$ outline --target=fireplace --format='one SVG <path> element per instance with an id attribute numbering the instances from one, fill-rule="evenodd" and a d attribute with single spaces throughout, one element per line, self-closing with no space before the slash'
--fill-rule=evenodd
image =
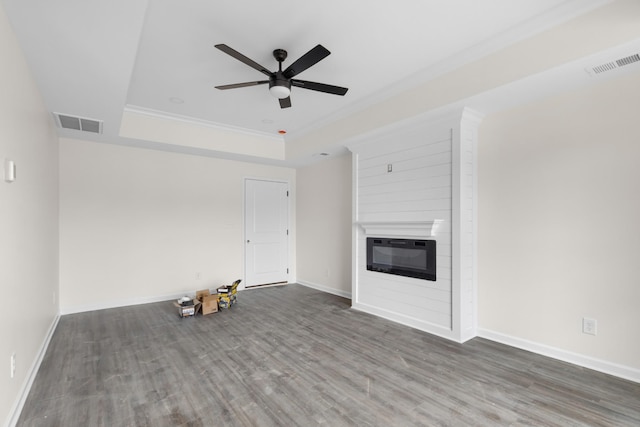
<path id="1" fill-rule="evenodd" d="M 375 129 L 349 140 L 345 144 L 352 153 L 353 241 L 352 304 L 353 308 L 458 342 L 464 342 L 477 335 L 477 153 L 479 129 L 482 115 L 468 109 L 447 108 Z M 403 277 L 394 274 L 403 274 L 419 278 Z M 414 241 L 401 239 L 429 239 Z"/>
<path id="2" fill-rule="evenodd" d="M 403 239 L 369 237 L 367 240 L 367 270 L 434 281 L 436 280 L 436 240 L 425 240 Z"/>

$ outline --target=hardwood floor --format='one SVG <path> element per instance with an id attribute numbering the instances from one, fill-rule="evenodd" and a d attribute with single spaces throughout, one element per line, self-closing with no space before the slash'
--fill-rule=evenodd
<path id="1" fill-rule="evenodd" d="M 204 317 L 180 319 L 171 302 L 158 303 L 62 316 L 17 424 L 21 426 L 451 426 L 640 426 L 640 384 L 634 383 L 479 338 L 461 345 L 354 310 L 348 300 L 297 285 L 242 291 L 234 308 Z"/>

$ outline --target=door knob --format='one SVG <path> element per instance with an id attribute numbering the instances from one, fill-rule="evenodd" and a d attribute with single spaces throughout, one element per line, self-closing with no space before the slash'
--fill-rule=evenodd
<path id="1" fill-rule="evenodd" d="M 250 243 L 250 240 L 247 240 L 247 243 Z"/>

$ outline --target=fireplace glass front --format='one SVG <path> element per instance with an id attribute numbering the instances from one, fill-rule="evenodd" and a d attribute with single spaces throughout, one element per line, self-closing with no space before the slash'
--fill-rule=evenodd
<path id="1" fill-rule="evenodd" d="M 398 239 L 368 237 L 367 240 L 367 270 L 434 281 L 436 280 L 436 240 L 430 240 Z"/>

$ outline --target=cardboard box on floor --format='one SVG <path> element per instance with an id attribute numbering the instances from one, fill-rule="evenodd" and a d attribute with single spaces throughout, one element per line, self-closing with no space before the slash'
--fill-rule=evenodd
<path id="1" fill-rule="evenodd" d="M 218 312 L 218 300 L 217 295 L 211 295 L 209 289 L 202 290 L 196 291 L 196 300 L 200 301 L 202 305 L 202 314 L 206 315 Z"/>
<path id="2" fill-rule="evenodd" d="M 201 307 L 201 302 L 196 299 L 193 300 L 193 305 L 183 306 L 178 301 L 174 301 L 174 306 L 178 308 L 178 313 L 180 317 L 188 317 L 195 316 L 198 311 L 199 311 Z"/>

